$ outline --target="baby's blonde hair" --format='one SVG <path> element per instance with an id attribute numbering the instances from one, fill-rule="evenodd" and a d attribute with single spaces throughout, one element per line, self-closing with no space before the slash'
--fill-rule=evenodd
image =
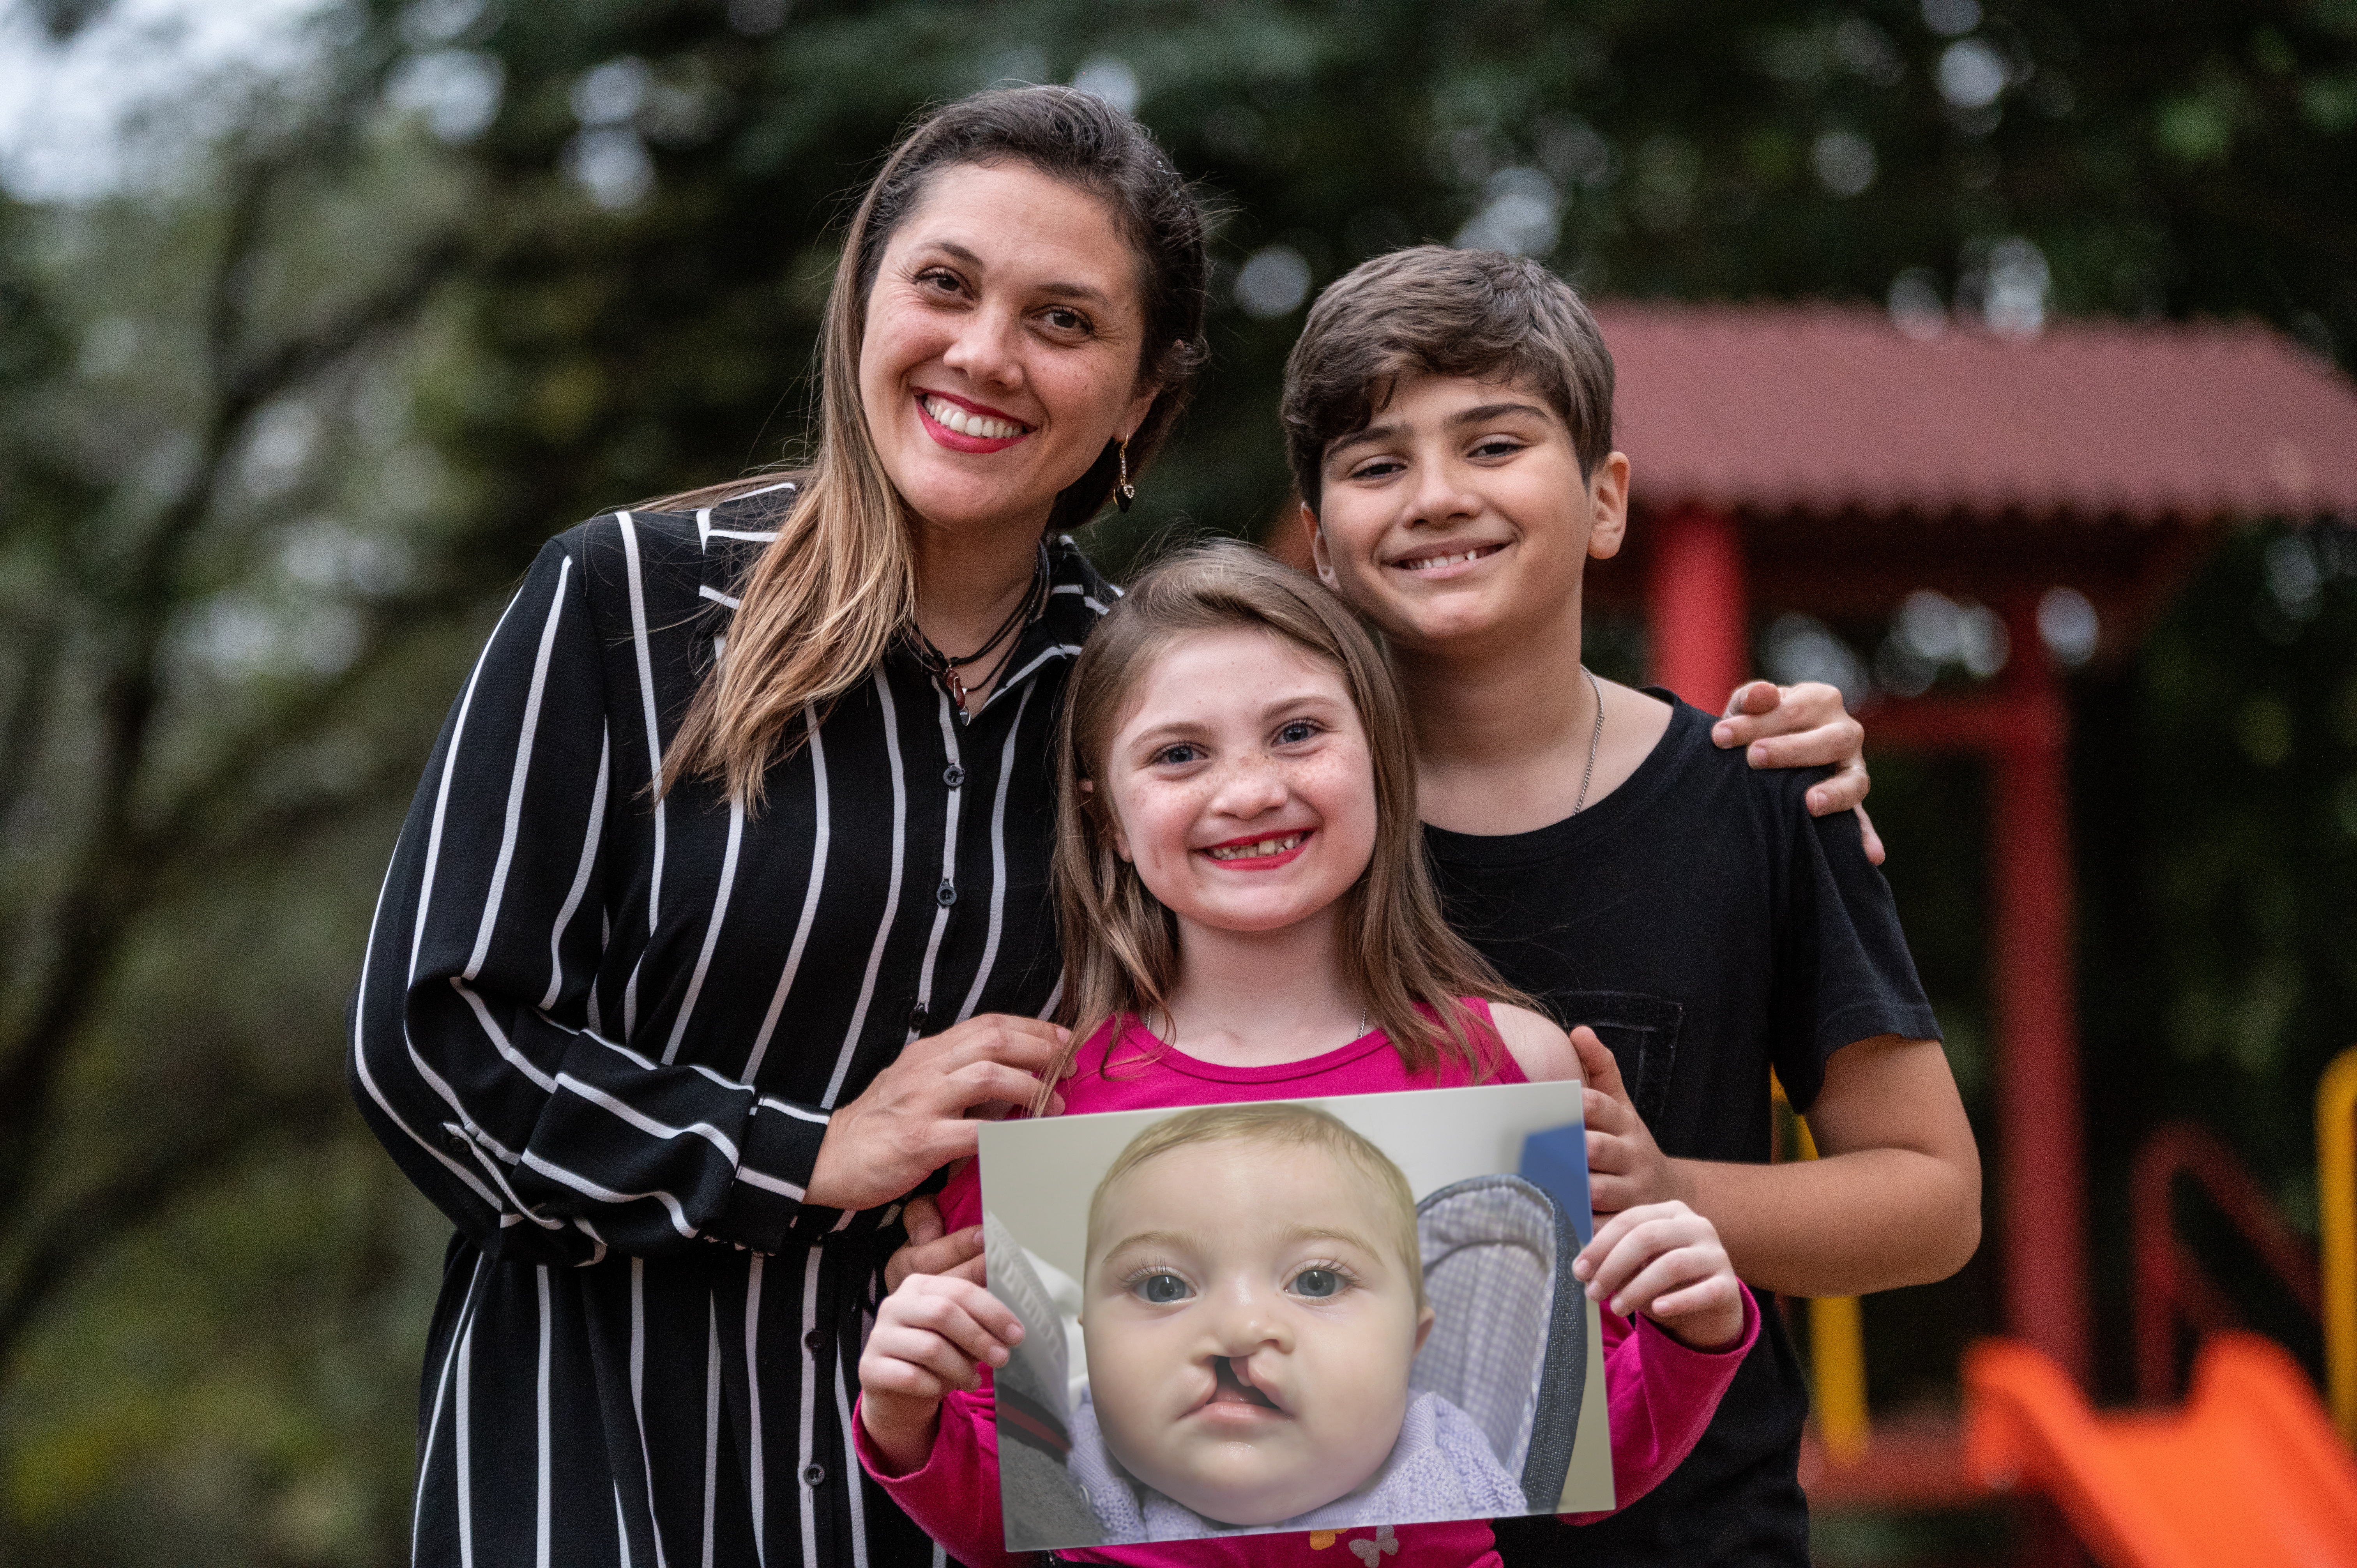
<path id="1" fill-rule="evenodd" d="M 1394 1251 L 1409 1277 L 1419 1311 L 1426 1304 L 1415 1195 L 1404 1173 L 1379 1147 L 1329 1112 L 1290 1101 L 1202 1106 L 1159 1121 L 1135 1137 L 1114 1161 L 1093 1192 L 1089 1209 L 1084 1274 L 1094 1268 L 1107 1195 L 1118 1182 L 1151 1160 L 1183 1147 L 1224 1141 L 1318 1150 L 1350 1165 L 1372 1180 L 1385 1205 Z"/>

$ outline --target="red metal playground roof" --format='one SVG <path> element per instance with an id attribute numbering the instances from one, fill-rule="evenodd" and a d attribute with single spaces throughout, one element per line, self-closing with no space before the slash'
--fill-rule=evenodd
<path id="1" fill-rule="evenodd" d="M 2028 340 L 1953 328 L 1925 341 L 1903 334 L 1879 311 L 1826 306 L 1687 306 L 1606 302 L 1596 309 L 1618 367 L 1617 441 L 1631 456 L 1635 497 L 1653 510 L 1690 503 L 1757 511 L 2070 514 L 2147 520 L 2357 511 L 2357 388 L 2278 336 L 2258 326 L 2061 323 Z"/>

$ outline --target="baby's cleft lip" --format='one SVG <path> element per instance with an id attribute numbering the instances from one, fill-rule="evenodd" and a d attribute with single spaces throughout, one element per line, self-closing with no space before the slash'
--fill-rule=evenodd
<path id="1" fill-rule="evenodd" d="M 1288 1414 L 1267 1392 L 1252 1381 L 1248 1370 L 1238 1368 L 1239 1359 L 1222 1357 L 1213 1359 L 1214 1383 L 1208 1398 L 1197 1409 L 1197 1413 L 1206 1413 L 1215 1419 L 1247 1420 L 1260 1419 L 1262 1412 L 1273 1416 Z"/>

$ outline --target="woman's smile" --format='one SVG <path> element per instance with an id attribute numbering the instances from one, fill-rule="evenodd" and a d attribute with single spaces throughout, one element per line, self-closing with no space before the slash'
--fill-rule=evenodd
<path id="1" fill-rule="evenodd" d="M 1033 427 L 997 411 L 942 392 L 920 392 L 916 395 L 920 418 L 928 434 L 942 446 L 962 452 L 981 453 L 1002 451 L 1017 444 L 1031 434 Z"/>

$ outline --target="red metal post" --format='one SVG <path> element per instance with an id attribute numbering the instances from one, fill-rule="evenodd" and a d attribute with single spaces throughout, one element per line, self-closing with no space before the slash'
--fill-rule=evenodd
<path id="1" fill-rule="evenodd" d="M 1746 594 L 1740 540 L 1732 516 L 1697 506 L 1683 508 L 1650 524 L 1645 547 L 1651 564 L 1648 582 L 1651 652 L 1653 679 L 1695 706 L 1714 714 L 1723 711 L 1729 694 L 1749 671 Z"/>
<path id="2" fill-rule="evenodd" d="M 2008 616 L 2013 654 L 2005 682 L 2014 710 L 2012 732 L 1994 759 L 1990 845 L 1996 965 L 1993 991 L 2001 1056 L 1996 1079 L 2003 1161 L 2000 1189 L 2007 1318 L 2011 1330 L 2044 1350 L 2085 1388 L 2090 1371 L 2081 1107 L 2074 1006 L 2072 886 L 2066 763 L 2068 719 L 2063 693 L 2038 635 L 2032 606 Z"/>

